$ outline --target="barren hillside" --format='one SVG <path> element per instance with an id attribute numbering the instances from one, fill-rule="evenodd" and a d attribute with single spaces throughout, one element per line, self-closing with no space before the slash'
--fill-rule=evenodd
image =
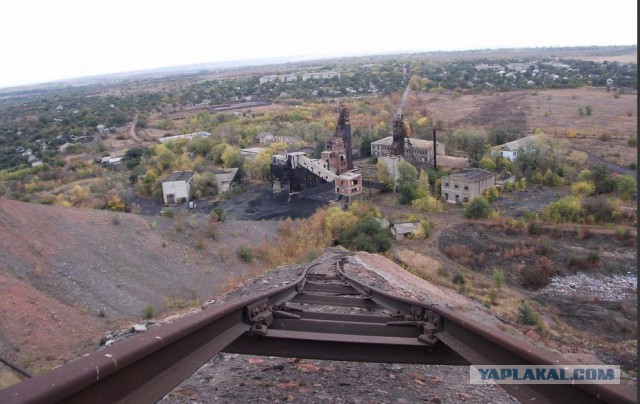
<path id="1" fill-rule="evenodd" d="M 265 270 L 258 262 L 245 263 L 237 257 L 236 250 L 242 244 L 254 246 L 275 231 L 276 222 L 233 222 L 219 223 L 215 240 L 211 235 L 207 216 L 146 217 L 121 213 L 30 204 L 0 198 L 0 288 L 3 297 L 0 302 L 0 355 L 34 373 L 67 359 L 95 349 L 102 333 L 139 321 L 146 315 L 183 308 L 203 301 L 251 275 Z"/>

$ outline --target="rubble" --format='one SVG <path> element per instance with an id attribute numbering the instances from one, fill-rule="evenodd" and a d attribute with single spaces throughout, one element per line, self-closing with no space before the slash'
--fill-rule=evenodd
<path id="1" fill-rule="evenodd" d="M 593 276 L 581 272 L 574 275 L 553 277 L 551 282 L 542 292 L 546 294 L 569 294 L 576 293 L 603 301 L 619 301 L 634 297 L 637 293 L 637 276 L 629 272 L 625 275 L 597 276 Z"/>

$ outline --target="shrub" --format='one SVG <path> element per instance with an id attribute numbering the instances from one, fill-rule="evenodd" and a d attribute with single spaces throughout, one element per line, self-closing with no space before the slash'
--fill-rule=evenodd
<path id="1" fill-rule="evenodd" d="M 364 251 L 373 253 L 386 251 L 390 249 L 391 243 L 384 230 L 376 219 L 372 217 L 369 217 L 359 221 L 354 227 L 342 230 L 339 239 L 340 244 L 353 251 Z"/>
<path id="2" fill-rule="evenodd" d="M 637 192 L 637 184 L 635 178 L 629 175 L 620 175 L 615 179 L 616 185 L 617 190 L 620 198 L 624 201 L 630 201 L 633 193 Z"/>
<path id="3" fill-rule="evenodd" d="M 452 282 L 456 285 L 463 285 L 467 282 L 466 281 L 463 275 L 459 273 L 458 273 L 453 277 Z"/>
<path id="4" fill-rule="evenodd" d="M 595 184 L 591 181 L 579 181 L 581 182 L 574 183 L 571 188 L 573 195 L 578 196 L 587 196 L 591 195 L 595 193 Z"/>
<path id="5" fill-rule="evenodd" d="M 148 305 L 144 307 L 143 312 L 144 318 L 149 319 L 153 318 L 156 314 L 154 307 L 150 305 Z"/>
<path id="6" fill-rule="evenodd" d="M 215 196 L 218 192 L 215 174 L 208 172 L 200 174 L 196 174 L 193 179 L 193 184 L 191 188 L 192 197 L 193 196 L 197 199 L 210 196 Z"/>
<path id="7" fill-rule="evenodd" d="M 543 225 L 541 221 L 536 219 L 534 219 L 528 223 L 527 227 L 528 233 L 532 235 L 541 234 L 543 231 Z"/>
<path id="8" fill-rule="evenodd" d="M 534 266 L 528 265 L 521 267 L 520 276 L 521 284 L 526 287 L 531 288 L 540 288 L 549 284 L 551 276 L 556 273 L 552 262 L 549 258 L 542 256 L 544 257 L 538 257 Z"/>
<path id="9" fill-rule="evenodd" d="M 430 195 L 425 196 L 420 198 L 414 199 L 411 203 L 413 207 L 425 212 L 442 212 L 442 202 L 438 199 L 437 199 Z"/>
<path id="10" fill-rule="evenodd" d="M 496 201 L 499 195 L 499 190 L 495 187 L 491 187 L 493 188 L 488 189 L 483 192 L 482 197 L 490 203 L 492 203 Z"/>
<path id="11" fill-rule="evenodd" d="M 594 251 L 590 251 L 586 256 L 580 257 L 571 256 L 568 261 L 568 265 L 573 271 L 591 269 L 597 267 L 600 261 L 600 255 Z"/>
<path id="12" fill-rule="evenodd" d="M 620 201 L 615 199 L 607 198 L 603 196 L 586 198 L 583 203 L 584 215 L 592 217 L 596 222 L 610 223 L 614 221 L 618 218 L 620 205 Z"/>
<path id="13" fill-rule="evenodd" d="M 223 208 L 219 207 L 215 207 L 212 211 L 210 215 L 212 220 L 223 222 L 226 220 L 226 213 Z"/>
<path id="14" fill-rule="evenodd" d="M 565 222 L 576 222 L 582 217 L 583 210 L 580 199 L 573 196 L 569 196 L 560 200 L 553 202 L 546 207 L 544 211 L 544 218 L 558 223 Z"/>
<path id="15" fill-rule="evenodd" d="M 496 169 L 496 164 L 493 159 L 488 157 L 485 157 L 480 160 L 479 164 L 480 168 L 492 171 Z"/>
<path id="16" fill-rule="evenodd" d="M 500 289 L 504 282 L 504 272 L 503 270 L 498 268 L 494 268 L 493 273 L 493 278 L 495 285 L 497 289 Z"/>
<path id="17" fill-rule="evenodd" d="M 543 185 L 551 187 L 557 187 L 562 185 L 563 183 L 563 179 L 557 173 L 553 172 L 549 169 L 550 170 L 547 170 L 544 176 L 542 181 Z"/>
<path id="18" fill-rule="evenodd" d="M 245 245 L 241 245 L 237 250 L 237 253 L 239 257 L 242 261 L 249 262 L 253 259 L 253 252 L 251 248 Z"/>
<path id="19" fill-rule="evenodd" d="M 497 300 L 498 290 L 495 288 L 491 288 L 489 292 L 487 297 L 487 301 L 489 304 L 489 306 L 496 306 L 498 305 Z"/>
<path id="20" fill-rule="evenodd" d="M 166 207 L 161 210 L 161 215 L 169 218 L 173 218 L 175 215 L 175 209 L 171 207 Z"/>
<path id="21" fill-rule="evenodd" d="M 536 252 L 540 255 L 544 256 L 548 256 L 551 252 L 551 245 L 550 240 L 546 237 L 541 237 L 537 239 L 536 246 Z"/>
<path id="22" fill-rule="evenodd" d="M 443 248 L 444 252 L 449 256 L 449 258 L 455 259 L 459 261 L 464 264 L 468 264 L 468 263 L 472 262 L 474 255 L 472 250 L 468 247 L 464 245 L 454 244 L 455 245 L 450 245 Z"/>
<path id="23" fill-rule="evenodd" d="M 627 139 L 627 145 L 631 147 L 636 147 L 637 145 L 637 137 L 634 136 Z"/>
<path id="24" fill-rule="evenodd" d="M 486 218 L 490 216 L 491 210 L 489 203 L 484 198 L 480 197 L 474 197 L 465 207 L 463 216 L 466 218 L 474 219 L 481 218 Z"/>
<path id="25" fill-rule="evenodd" d="M 536 325 L 540 322 L 536 314 L 530 304 L 523 299 L 518 303 L 518 318 L 520 322 L 526 325 Z"/>

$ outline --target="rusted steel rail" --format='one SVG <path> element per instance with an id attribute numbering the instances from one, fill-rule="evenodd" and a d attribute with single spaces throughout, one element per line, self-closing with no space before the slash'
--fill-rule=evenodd
<path id="1" fill-rule="evenodd" d="M 217 353 L 222 352 L 320 359 L 375 362 L 462 365 L 532 365 L 577 364 L 445 308 L 392 295 L 371 287 L 347 275 L 342 267 L 346 255 L 335 256 L 335 266 L 331 272 L 322 272 L 318 263 L 308 266 L 294 283 L 266 293 L 229 303 L 217 305 L 68 363 L 42 375 L 0 391 L 0 403 L 41 403 L 68 402 L 72 403 L 153 402 L 160 399 Z M 632 403 L 637 401 L 637 392 L 615 385 L 538 385 L 502 385 L 505 389 L 523 402 L 534 400 L 543 401 Z"/>

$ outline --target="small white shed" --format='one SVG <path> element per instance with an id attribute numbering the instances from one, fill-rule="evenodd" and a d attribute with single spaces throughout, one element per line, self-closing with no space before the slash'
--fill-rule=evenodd
<path id="1" fill-rule="evenodd" d="M 193 179 L 194 173 L 193 171 L 179 171 L 171 174 L 171 176 L 165 181 L 162 184 L 164 203 L 167 204 L 181 203 L 189 201 L 191 183 Z"/>

